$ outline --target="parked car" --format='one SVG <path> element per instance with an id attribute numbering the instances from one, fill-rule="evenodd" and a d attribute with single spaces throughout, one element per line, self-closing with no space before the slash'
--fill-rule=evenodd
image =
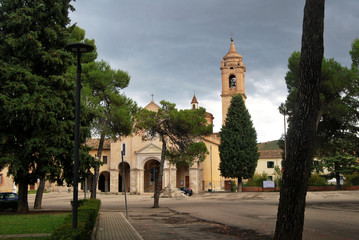
<path id="1" fill-rule="evenodd" d="M 8 210 L 17 211 L 18 207 L 18 196 L 16 193 L 8 192 L 2 192 L 4 193 L 0 193 L 0 211 L 4 211 Z"/>
<path id="2" fill-rule="evenodd" d="M 181 187 L 178 189 L 188 196 L 191 196 L 193 193 L 192 189 L 187 187 Z"/>

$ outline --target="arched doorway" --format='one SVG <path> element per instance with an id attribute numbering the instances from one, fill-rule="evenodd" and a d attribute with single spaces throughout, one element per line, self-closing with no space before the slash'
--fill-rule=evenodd
<path id="1" fill-rule="evenodd" d="M 99 190 L 103 192 L 109 192 L 110 190 L 110 173 L 106 171 L 103 172 L 102 171 L 99 177 L 98 187 L 98 191 Z"/>
<path id="2" fill-rule="evenodd" d="M 160 162 L 156 160 L 152 159 L 147 161 L 144 166 L 144 192 L 154 192 L 156 185 L 157 187 L 159 172 L 160 166 Z"/>
<path id="3" fill-rule="evenodd" d="M 125 184 L 126 186 L 127 192 L 131 191 L 130 190 L 130 165 L 126 162 L 123 163 L 121 162 L 118 167 L 119 173 L 118 180 L 119 178 L 118 190 L 120 192 L 124 192 L 125 188 Z M 123 167 L 124 165 L 125 175 L 125 179 L 126 181 L 124 183 L 123 172 Z"/>

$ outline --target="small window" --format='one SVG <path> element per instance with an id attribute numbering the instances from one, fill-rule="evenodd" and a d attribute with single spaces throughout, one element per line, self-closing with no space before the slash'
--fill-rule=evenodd
<path id="1" fill-rule="evenodd" d="M 3 183 L 3 175 L 4 174 L 0 173 L 0 185 L 4 184 Z"/>
<path id="2" fill-rule="evenodd" d="M 107 156 L 103 156 L 103 163 L 106 164 L 107 164 Z"/>
<path id="3" fill-rule="evenodd" d="M 267 168 L 274 168 L 274 162 L 272 161 L 267 161 Z"/>
<path id="4" fill-rule="evenodd" d="M 127 150 L 126 152 L 127 149 L 126 148 L 126 143 L 122 143 L 121 151 L 123 152 L 123 156 L 126 156 L 127 152 L 126 154 Z"/>

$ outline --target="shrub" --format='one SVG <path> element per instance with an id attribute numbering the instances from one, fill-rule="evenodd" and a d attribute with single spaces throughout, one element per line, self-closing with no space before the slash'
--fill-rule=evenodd
<path id="1" fill-rule="evenodd" d="M 99 209 L 100 209 L 101 201 L 96 199 L 90 199 L 88 200 L 84 200 L 82 206 L 78 208 L 78 222 L 76 231 L 73 231 L 72 226 L 72 220 L 73 216 L 69 215 L 65 220 L 64 224 L 59 227 L 53 234 L 50 239 L 59 240 L 85 240 L 91 238 L 91 234 L 97 218 Z"/>
<path id="2" fill-rule="evenodd" d="M 316 174 L 312 174 L 308 180 L 308 186 L 326 186 L 327 184 L 327 182 L 325 178 L 320 176 L 319 174 L 315 173 Z"/>
<path id="3" fill-rule="evenodd" d="M 359 186 L 359 172 L 357 171 L 352 174 L 348 175 L 345 176 L 345 184 L 351 186 Z"/>
<path id="4" fill-rule="evenodd" d="M 278 178 L 280 179 L 276 179 L 274 180 L 276 188 L 277 187 L 281 187 L 282 186 L 282 182 L 283 182 L 282 178 Z"/>
<path id="5" fill-rule="evenodd" d="M 236 192 L 237 188 L 236 187 L 236 182 L 233 180 L 231 180 L 231 192 Z"/>
<path id="6" fill-rule="evenodd" d="M 262 174 L 254 174 L 251 179 L 248 180 L 247 185 L 248 186 L 253 186 L 262 187 L 263 185 L 263 181 L 269 180 L 269 178 L 267 174 L 263 172 Z"/>

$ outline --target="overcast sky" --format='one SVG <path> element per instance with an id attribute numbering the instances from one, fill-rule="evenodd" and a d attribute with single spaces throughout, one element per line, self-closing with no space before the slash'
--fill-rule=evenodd
<path id="1" fill-rule="evenodd" d="M 178 109 L 190 108 L 190 103 L 195 92 L 199 105 L 214 115 L 214 131 L 219 133 L 221 126 L 221 76 L 220 67 L 222 58 L 229 50 L 231 37 L 233 37 L 237 52 L 242 55 L 246 70 L 245 82 L 247 99 L 246 104 L 258 135 L 258 142 L 262 142 L 279 139 L 283 132 L 283 116 L 279 114 L 278 107 L 286 98 L 287 92 L 284 77 L 287 71 L 287 61 L 292 52 L 300 50 L 301 42 L 303 11 L 305 1 L 283 0 L 124 0 L 78 0 L 72 4 L 77 10 L 70 14 L 71 21 L 86 30 L 86 38 L 95 39 L 99 58 L 109 62 L 113 69 L 120 69 L 128 72 L 131 77 L 130 86 L 124 90 L 125 94 L 143 107 L 151 101 L 153 93 L 155 102 L 166 100 L 177 104 Z M 353 40 L 359 37 L 359 0 L 326 0 L 324 41 L 325 57 L 334 58 L 343 65 L 350 66 L 351 62 L 349 53 Z"/>

